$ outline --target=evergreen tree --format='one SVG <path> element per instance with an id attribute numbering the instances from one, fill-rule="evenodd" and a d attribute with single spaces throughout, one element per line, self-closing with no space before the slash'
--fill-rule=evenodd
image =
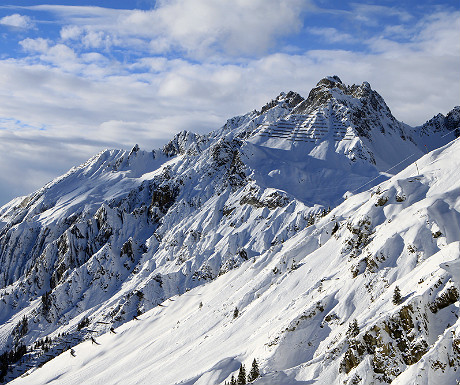
<path id="1" fill-rule="evenodd" d="M 237 383 L 235 379 L 234 375 L 232 375 L 230 383 L 230 385 L 237 385 Z"/>
<path id="2" fill-rule="evenodd" d="M 238 317 L 239 313 L 239 311 L 237 307 L 236 306 L 233 313 L 233 317 L 234 319 Z"/>
<path id="3" fill-rule="evenodd" d="M 4 352 L 4 353 L 0 355 L 0 382 L 3 382 L 6 375 L 8 371 L 9 363 L 9 352 Z"/>
<path id="4" fill-rule="evenodd" d="M 346 334 L 348 338 L 352 338 L 356 337 L 359 333 L 359 327 L 356 319 L 354 319 L 350 324 Z"/>
<path id="5" fill-rule="evenodd" d="M 258 364 L 255 358 L 254 358 L 251 369 L 248 375 L 248 381 L 251 382 L 257 379 L 260 375 Z"/>
<path id="6" fill-rule="evenodd" d="M 399 305 L 401 303 L 402 299 L 402 298 L 399 287 L 397 285 L 394 290 L 393 298 L 392 301 L 394 305 Z"/>
<path id="7" fill-rule="evenodd" d="M 83 317 L 80 322 L 79 322 L 77 326 L 77 330 L 83 330 L 81 329 L 88 327 L 90 323 L 90 319 L 87 317 Z"/>
<path id="8" fill-rule="evenodd" d="M 28 331 L 28 320 L 26 316 L 24 316 L 16 325 L 12 331 L 13 338 L 15 343 L 18 343 L 22 337 L 26 335 Z"/>
<path id="9" fill-rule="evenodd" d="M 336 221 L 332 229 L 331 234 L 332 235 L 334 235 L 337 231 L 339 228 L 339 226 L 337 222 Z"/>
<path id="10" fill-rule="evenodd" d="M 28 321 L 27 316 L 23 316 L 22 320 L 20 322 L 20 326 L 19 335 L 22 336 L 26 335 L 28 331 Z"/>
<path id="11" fill-rule="evenodd" d="M 41 298 L 42 306 L 42 313 L 45 317 L 47 315 L 51 308 L 53 300 L 51 295 L 51 291 L 48 291 L 43 294 Z"/>
<path id="12" fill-rule="evenodd" d="M 246 385 L 246 372 L 245 368 L 243 364 L 241 364 L 238 375 L 237 380 L 237 385 Z"/>

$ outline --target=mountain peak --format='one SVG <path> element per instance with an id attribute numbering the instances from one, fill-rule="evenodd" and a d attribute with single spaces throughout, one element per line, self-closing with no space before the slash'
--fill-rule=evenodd
<path id="1" fill-rule="evenodd" d="M 293 113 L 307 113 L 316 109 L 322 105 L 326 104 L 333 96 L 332 90 L 339 90 L 339 92 L 345 94 L 348 92 L 347 87 L 343 84 L 341 80 L 336 74 L 332 76 L 328 76 L 320 80 L 314 88 L 310 92 L 307 98 L 294 109 Z"/>
<path id="2" fill-rule="evenodd" d="M 253 142 L 264 146 L 291 149 L 302 147 L 307 148 L 310 155 L 323 159 L 331 154 L 323 149 L 333 144 L 336 152 L 344 155 L 349 161 L 374 165 L 381 171 L 400 163 L 410 154 L 421 155 L 426 148 L 424 142 L 421 146 L 417 138 L 421 135 L 437 135 L 451 127 L 450 131 L 455 130 L 460 120 L 458 110 L 453 110 L 447 118 L 442 115 L 435 117 L 429 125 L 424 125 L 421 130 L 411 130 L 395 118 L 379 93 L 371 88 L 370 84 L 366 81 L 361 84 L 345 85 L 337 75 L 322 78 L 310 92 L 307 98 L 292 107 L 283 101 L 288 96 L 283 93 L 274 100 L 262 117 L 256 116 L 257 123 L 247 127 L 245 138 L 254 137 Z M 447 142 L 440 137 L 433 148 L 439 147 Z"/>
<path id="3" fill-rule="evenodd" d="M 322 79 L 317 83 L 316 87 L 324 86 L 328 88 L 333 88 L 338 86 L 339 85 L 343 85 L 343 84 L 341 80 L 337 75 L 332 75 L 334 76 L 328 76 Z"/>

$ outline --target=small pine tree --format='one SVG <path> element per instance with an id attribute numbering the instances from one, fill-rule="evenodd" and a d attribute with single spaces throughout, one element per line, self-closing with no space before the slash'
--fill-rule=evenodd
<path id="1" fill-rule="evenodd" d="M 251 382 L 257 379 L 260 375 L 258 364 L 255 358 L 254 358 L 251 369 L 248 375 L 248 381 Z"/>
<path id="2" fill-rule="evenodd" d="M 237 385 L 237 383 L 235 379 L 234 375 L 232 375 L 230 383 L 230 385 Z"/>
<path id="3" fill-rule="evenodd" d="M 77 326 L 77 330 L 83 330 L 81 329 L 88 327 L 90 323 L 90 319 L 87 317 L 83 317 L 80 322 L 79 322 Z"/>
<path id="4" fill-rule="evenodd" d="M 235 307 L 233 314 L 233 318 L 236 319 L 238 317 L 239 313 L 239 311 L 237 307 Z"/>
<path id="5" fill-rule="evenodd" d="M 20 340 L 20 338 L 26 335 L 28 331 L 28 321 L 27 316 L 24 316 L 16 325 L 12 332 L 14 339 L 16 342 Z"/>
<path id="6" fill-rule="evenodd" d="M 399 305 L 401 303 L 402 299 L 402 298 L 399 287 L 397 285 L 394 290 L 393 297 L 392 301 L 394 305 Z"/>
<path id="7" fill-rule="evenodd" d="M 334 235 L 337 231 L 339 228 L 339 226 L 337 222 L 336 221 L 331 231 L 331 235 Z"/>
<path id="8" fill-rule="evenodd" d="M 243 364 L 241 364 L 238 375 L 237 380 L 237 385 L 246 385 L 246 372 L 245 368 Z"/>
<path id="9" fill-rule="evenodd" d="M 50 310 L 52 305 L 53 299 L 51 295 L 51 291 L 48 291 L 43 294 L 41 298 L 42 306 L 42 313 L 45 317 L 47 315 Z"/>
<path id="10" fill-rule="evenodd" d="M 350 324 L 346 334 L 348 338 L 352 338 L 356 337 L 359 333 L 359 327 L 356 319 L 354 319 Z"/>
<path id="11" fill-rule="evenodd" d="M 3 382 L 6 375 L 8 371 L 9 365 L 9 351 L 8 353 L 7 351 L 0 355 L 0 381 Z"/>

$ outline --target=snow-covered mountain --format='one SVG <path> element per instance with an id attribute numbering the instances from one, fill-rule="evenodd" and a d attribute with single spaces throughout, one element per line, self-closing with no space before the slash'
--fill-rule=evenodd
<path id="1" fill-rule="evenodd" d="M 406 383 L 422 370 L 450 381 L 458 377 L 460 357 L 458 333 L 458 284 L 451 280 L 453 262 L 440 269 L 439 265 L 458 258 L 460 237 L 460 188 L 457 171 L 460 127 L 459 107 L 414 129 L 396 120 L 380 95 L 367 84 L 347 86 L 336 76 L 322 79 L 305 99 L 295 92 L 283 93 L 257 111 L 230 119 L 222 128 L 203 136 L 187 132 L 176 135 L 163 149 L 148 152 L 135 145 L 131 151 L 106 150 L 27 197 L 17 198 L 0 209 L 0 329 L 1 373 L 6 382 L 30 369 L 27 376 L 13 383 L 41 384 L 46 383 L 142 383 L 175 384 L 224 384 L 239 367 L 257 357 L 262 374 L 255 384 L 336 384 Z M 395 286 L 400 287 L 402 298 L 392 303 Z M 62 352 L 60 356 L 39 370 L 35 368 Z M 87 341 L 92 335 L 100 345 Z M 421 159 L 426 151 L 438 148 Z"/>

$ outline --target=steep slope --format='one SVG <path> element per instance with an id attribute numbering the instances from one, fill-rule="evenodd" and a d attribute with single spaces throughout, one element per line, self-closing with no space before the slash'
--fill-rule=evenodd
<path id="1" fill-rule="evenodd" d="M 248 261 L 261 258 L 277 272 L 285 272 L 286 265 L 278 263 L 278 252 L 282 245 L 308 236 L 310 246 L 301 253 L 312 252 L 327 240 L 335 225 L 312 236 L 313 224 L 354 192 L 364 190 L 389 177 L 388 166 L 394 171 L 422 153 L 424 146 L 416 140 L 422 133 L 396 121 L 380 96 L 366 82 L 359 86 L 344 86 L 337 76 L 321 80 L 306 100 L 294 92 L 280 95 L 261 109 L 229 120 L 223 127 L 205 136 L 184 132 L 178 134 L 163 149 L 150 152 L 143 151 L 136 145 L 131 151 L 109 150 L 103 152 L 27 197 L 18 198 L 0 209 L 0 347 L 2 364 L 24 361 L 11 365 L 7 380 L 25 371 L 27 366 L 40 364 L 64 349 L 116 327 L 157 306 L 167 299 L 231 274 L 237 274 Z M 424 129 L 422 134 L 441 143 L 450 140 L 446 136 L 458 120 L 445 118 L 436 130 Z M 366 262 L 361 261 L 353 269 L 359 272 Z M 23 356 L 26 344 L 33 351 Z M 0 378 L 7 372 L 2 365 Z M 253 281 L 265 280 L 263 275 Z"/>
<path id="2" fill-rule="evenodd" d="M 448 271 L 460 262 L 460 181 L 456 177 L 459 166 L 460 139 L 418 160 L 419 175 L 414 164 L 372 190 L 352 196 L 329 213 L 281 244 L 275 245 L 213 281 L 165 301 L 162 305 L 98 338 L 96 344 L 87 341 L 62 354 L 41 368 L 32 370 L 12 384 L 131 384 L 147 383 L 168 384 L 222 384 L 236 374 L 241 363 L 248 367 L 254 358 L 258 360 L 262 375 L 254 384 L 416 384 L 453 384 L 460 379 L 460 351 L 459 288 L 458 275 Z M 396 286 L 402 295 L 395 299 Z"/>

